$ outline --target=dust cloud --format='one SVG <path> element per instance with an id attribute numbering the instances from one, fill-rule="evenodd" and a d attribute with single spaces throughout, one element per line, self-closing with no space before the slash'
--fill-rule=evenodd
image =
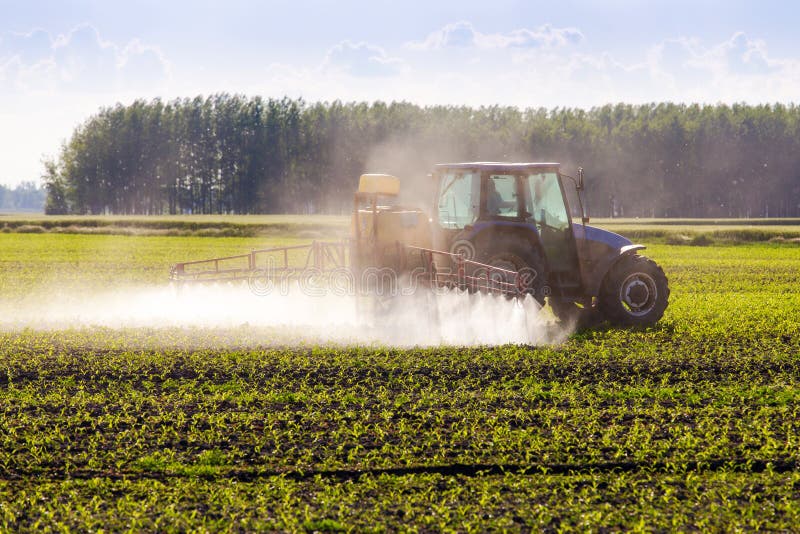
<path id="1" fill-rule="evenodd" d="M 401 206 L 421 208 L 431 216 L 435 193 L 435 185 L 428 175 L 436 164 L 470 161 L 531 161 L 531 156 L 511 151 L 495 139 L 477 139 L 472 143 L 465 144 L 458 136 L 441 134 L 442 135 L 426 135 L 422 137 L 403 135 L 394 136 L 372 147 L 365 162 L 363 171 L 370 173 L 386 173 L 398 177 L 401 182 L 401 190 L 397 201 Z"/>
<path id="2" fill-rule="evenodd" d="M 164 345 L 169 345 L 175 331 L 214 332 L 217 343 L 224 338 L 229 345 L 297 345 L 320 344 L 395 346 L 399 347 L 452 345 L 465 346 L 511 344 L 540 345 L 557 343 L 565 339 L 569 331 L 557 326 L 532 298 L 510 299 L 499 296 L 455 291 L 420 289 L 412 294 L 382 298 L 367 296 L 307 294 L 296 287 L 272 294 L 257 295 L 243 284 L 175 287 L 143 287 L 91 293 L 86 291 L 25 298 L 11 306 L 0 306 L 0 329 L 6 331 L 29 330 L 57 331 L 75 329 L 156 329 L 164 331 Z M 226 330 L 230 335 L 218 335 Z"/>

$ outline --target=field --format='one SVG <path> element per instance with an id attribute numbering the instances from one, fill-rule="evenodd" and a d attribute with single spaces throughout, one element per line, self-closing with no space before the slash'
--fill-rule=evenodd
<path id="1" fill-rule="evenodd" d="M 74 234 L 178 236 L 221 237 L 297 237 L 314 238 L 347 235 L 349 216 L 315 215 L 311 216 L 295 215 L 190 215 L 168 216 L 46 216 L 39 214 L 0 214 L 0 233 L 51 233 Z"/>
<path id="2" fill-rule="evenodd" d="M 350 220 L 349 216 L 321 215 L 191 215 L 169 216 L 48 216 L 33 214 L 0 214 L 0 233 L 52 233 L 75 234 L 180 236 L 221 237 L 314 238 L 347 235 Z M 649 243 L 657 243 L 706 245 L 716 242 L 726 243 L 800 239 L 800 219 L 611 219 L 593 218 L 591 223 Z"/>
<path id="3" fill-rule="evenodd" d="M 627 331 L 604 327 L 575 333 L 562 343 L 541 346 L 425 347 L 287 344 L 285 334 L 243 325 L 231 330 L 207 328 L 7 328 L 0 335 L 0 523 L 2 530 L 170 530 L 429 531 L 696 530 L 793 530 L 800 522 L 800 245 L 791 241 L 794 220 L 779 225 L 736 228 L 759 239 L 711 237 L 710 246 L 670 245 L 669 236 L 694 236 L 710 230 L 699 224 L 670 225 L 669 235 L 649 234 L 647 255 L 661 263 L 669 278 L 673 296 L 664 318 L 655 328 Z M 239 252 L 255 246 L 305 241 L 301 228 L 287 226 L 263 237 L 127 236 L 0 232 L 0 309 L 12 316 L 18 303 L 34 298 L 58 307 L 59 291 L 122 284 L 138 287 L 164 283 L 170 261 Z M 647 222 L 629 221 L 632 229 L 659 233 Z"/>

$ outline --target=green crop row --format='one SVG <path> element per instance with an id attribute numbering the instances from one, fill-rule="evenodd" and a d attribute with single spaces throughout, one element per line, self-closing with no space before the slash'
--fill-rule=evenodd
<path id="1" fill-rule="evenodd" d="M 558 475 L 486 474 L 475 476 L 441 474 L 367 475 L 345 480 L 318 476 L 300 480 L 277 477 L 249 482 L 198 478 L 145 479 L 107 478 L 0 482 L 0 527 L 4 530 L 156 531 L 165 532 L 204 531 L 408 531 L 412 532 L 559 531 L 754 531 L 787 531 L 800 522 L 800 510 L 797 506 L 800 478 L 797 473 L 741 473 L 723 470 L 714 472 L 686 472 L 666 475 L 655 473 L 613 473 Z"/>

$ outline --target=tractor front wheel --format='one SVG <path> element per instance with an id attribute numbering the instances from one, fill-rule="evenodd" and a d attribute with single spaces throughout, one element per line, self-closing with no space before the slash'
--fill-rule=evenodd
<path id="1" fill-rule="evenodd" d="M 598 302 L 598 306 L 603 316 L 613 324 L 621 326 L 645 326 L 655 324 L 663 315 L 668 303 L 669 291 L 667 279 L 662 269 L 653 261 L 645 257 L 637 255 L 625 255 L 608 272 L 601 287 Z"/>

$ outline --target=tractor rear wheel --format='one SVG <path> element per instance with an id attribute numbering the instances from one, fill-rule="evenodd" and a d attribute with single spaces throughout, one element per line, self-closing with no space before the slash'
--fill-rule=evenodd
<path id="1" fill-rule="evenodd" d="M 508 238 L 499 238 L 485 250 L 478 253 L 478 261 L 497 268 L 515 271 L 522 277 L 523 289 L 526 294 L 530 294 L 540 305 L 544 305 L 545 299 L 548 293 L 544 262 L 538 250 L 520 239 Z"/>
<path id="2" fill-rule="evenodd" d="M 603 316 L 613 324 L 621 326 L 643 326 L 655 324 L 663 315 L 668 303 L 669 291 L 667 279 L 662 269 L 653 261 L 645 257 L 637 255 L 625 255 L 607 273 L 600 290 L 598 306 Z"/>

